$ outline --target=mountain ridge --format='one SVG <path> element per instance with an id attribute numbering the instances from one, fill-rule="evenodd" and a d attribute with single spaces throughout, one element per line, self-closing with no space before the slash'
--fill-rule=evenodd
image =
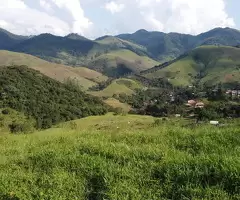
<path id="1" fill-rule="evenodd" d="M 168 61 L 177 57 L 192 49 L 202 45 L 210 45 L 215 44 L 219 45 L 234 46 L 240 44 L 240 33 L 238 30 L 230 28 L 216 28 L 209 31 L 196 35 L 184 34 L 172 32 L 168 33 L 159 32 L 155 31 L 149 32 L 145 30 L 139 30 L 132 34 L 122 34 L 115 36 L 129 41 L 133 41 L 146 47 L 152 58 L 164 61 Z"/>
<path id="2" fill-rule="evenodd" d="M 104 74 L 111 77 L 120 77 L 129 73 L 138 73 L 142 71 L 150 69 L 155 66 L 173 60 L 197 47 L 204 45 L 215 45 L 236 46 L 240 44 L 240 31 L 229 28 L 216 28 L 207 32 L 196 35 L 184 34 L 172 32 L 166 33 L 154 31 L 150 32 L 146 30 L 141 29 L 132 34 L 122 34 L 115 36 L 103 36 L 95 40 L 91 40 L 77 34 L 73 33 L 63 37 L 61 36 L 56 36 L 48 33 L 44 33 L 27 39 L 25 37 L 21 40 L 21 36 L 17 36 L 20 40 L 12 39 L 12 35 L 5 30 L 0 31 L 0 49 L 29 54 L 51 62 L 73 66 L 84 66 Z M 10 42 L 4 45 L 6 36 Z M 2 33 L 5 37 L 1 37 Z"/>
<path id="3" fill-rule="evenodd" d="M 149 70 L 142 71 L 141 75 L 151 79 L 159 78 L 163 78 L 167 79 L 171 84 L 179 86 L 185 86 L 194 85 L 199 83 L 204 85 L 216 85 L 221 83 L 226 85 L 233 84 L 239 82 L 240 78 L 240 49 L 236 47 L 207 45 L 208 46 L 201 46 L 194 49 L 172 61 L 154 67 Z"/>

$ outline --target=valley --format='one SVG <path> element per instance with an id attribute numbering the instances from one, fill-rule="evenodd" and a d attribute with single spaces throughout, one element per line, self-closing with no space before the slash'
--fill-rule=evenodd
<path id="1" fill-rule="evenodd" d="M 229 28 L 216 28 L 198 35 L 192 35 L 141 30 L 130 34 L 108 35 L 92 40 L 74 33 L 63 36 L 56 36 L 48 33 L 32 36 L 21 36 L 0 28 L 0 200 L 58 199 L 115 200 L 163 199 L 184 200 L 223 199 L 236 200 L 240 198 L 240 150 L 240 35 L 240 31 Z"/>

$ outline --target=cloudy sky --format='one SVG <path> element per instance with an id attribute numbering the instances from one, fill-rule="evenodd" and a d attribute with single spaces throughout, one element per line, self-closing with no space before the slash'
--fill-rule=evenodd
<path id="1" fill-rule="evenodd" d="M 240 4 L 240 0 L 0 0 L 0 27 L 4 28 L 16 34 L 29 35 L 34 35 L 47 32 L 57 35 L 65 35 L 72 32 L 80 34 L 90 38 L 95 38 L 107 34 L 132 33 L 139 29 L 145 29 L 151 31 L 176 32 L 196 34 L 209 30 L 216 27 L 232 27 L 240 30 L 240 16 L 239 12 Z"/>

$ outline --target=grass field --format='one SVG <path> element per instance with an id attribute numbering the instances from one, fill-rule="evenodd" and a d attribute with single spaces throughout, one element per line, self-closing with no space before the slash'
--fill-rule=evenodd
<path id="1" fill-rule="evenodd" d="M 202 46 L 191 51 L 187 57 L 181 59 L 165 68 L 159 70 L 153 73 L 146 74 L 146 77 L 151 78 L 156 78 L 167 77 L 172 84 L 186 86 L 195 83 L 197 79 L 196 76 L 201 73 L 200 82 L 208 85 L 212 85 L 216 84 L 220 82 L 224 84 L 224 83 L 228 83 L 235 82 L 240 80 L 240 49 L 238 48 L 222 46 Z"/>
<path id="2" fill-rule="evenodd" d="M 129 50 L 123 49 L 120 50 L 112 51 L 105 53 L 93 60 L 90 64 L 91 67 L 91 65 L 94 67 L 92 67 L 94 70 L 95 65 L 103 65 L 104 62 L 104 68 L 116 68 L 118 65 L 123 64 L 132 71 L 137 72 L 151 68 L 159 64 L 160 63 L 146 56 L 140 56 L 133 52 Z M 91 63 L 95 63 L 93 64 L 91 64 Z"/>
<path id="3" fill-rule="evenodd" d="M 109 36 L 105 37 L 103 39 L 97 40 L 95 41 L 99 43 L 100 44 L 107 45 L 111 47 L 115 47 L 116 49 L 116 47 L 125 48 L 132 47 L 130 48 L 135 49 L 142 52 L 147 52 L 147 48 L 135 43 L 125 40 L 112 36 Z"/>
<path id="4" fill-rule="evenodd" d="M 124 110 L 122 111 L 129 112 L 131 110 L 131 106 L 125 103 L 122 103 L 118 100 L 114 98 L 109 98 L 106 100 L 103 101 L 112 107 L 115 108 L 120 108 Z"/>
<path id="5" fill-rule="evenodd" d="M 100 117 L 91 117 L 63 124 L 51 129 L 27 135 L 0 135 L 0 199 L 19 199 L 23 200 L 40 199 L 62 200 L 67 199 L 92 199 L 101 200 L 105 199 L 114 200 L 166 199 L 181 200 L 189 199 L 200 200 L 225 200 L 229 199 L 236 200 L 240 198 L 240 148 L 239 121 L 226 127 L 211 127 L 207 125 L 202 125 L 198 127 L 190 126 L 188 122 L 182 121 L 181 119 L 161 120 L 156 121 L 153 117 L 129 115 L 125 116 L 115 116 L 110 114 Z"/>
<path id="6" fill-rule="evenodd" d="M 133 80 L 124 78 L 120 78 L 115 80 L 108 86 L 104 89 L 100 91 L 95 92 L 89 92 L 89 94 L 91 94 L 95 96 L 104 97 L 113 97 L 114 94 L 118 95 L 119 94 L 123 93 L 129 95 L 134 94 L 134 89 L 138 89 L 142 88 L 142 85 L 139 83 Z"/>
<path id="7" fill-rule="evenodd" d="M 46 75 L 52 78 L 62 82 L 69 78 L 72 79 L 76 80 L 84 89 L 87 89 L 95 85 L 99 82 L 107 80 L 107 77 L 98 72 L 83 67 L 75 68 L 59 64 L 57 64 L 51 63 L 33 56 L 21 53 L 18 53 L 6 51 L 0 51 L 0 66 L 17 65 L 25 65 L 33 69 L 37 70 Z"/>

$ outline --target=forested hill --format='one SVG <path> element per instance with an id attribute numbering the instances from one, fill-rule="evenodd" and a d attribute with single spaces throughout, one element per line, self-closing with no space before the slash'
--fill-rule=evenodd
<path id="1" fill-rule="evenodd" d="M 235 46 L 240 44 L 240 31 L 234 29 L 228 28 L 216 28 L 209 31 L 195 36 L 186 34 L 176 33 L 169 33 L 157 32 L 155 31 L 151 32 L 144 30 L 140 30 L 132 34 L 123 34 L 116 36 L 119 38 L 136 43 L 143 46 L 147 49 L 148 54 L 151 58 L 156 59 L 163 61 L 167 61 L 175 58 L 193 49 L 202 45 L 218 45 L 231 46 Z"/>
<path id="2" fill-rule="evenodd" d="M 24 113 L 25 115 L 33 117 L 36 121 L 36 128 L 48 128 L 57 123 L 76 119 L 92 115 L 99 115 L 107 113 L 107 106 L 98 99 L 98 98 L 90 96 L 79 90 L 78 87 L 71 83 L 64 84 L 54 80 L 36 71 L 23 66 L 12 66 L 8 67 L 0 67 L 0 108 L 4 108 L 8 107 Z"/>

